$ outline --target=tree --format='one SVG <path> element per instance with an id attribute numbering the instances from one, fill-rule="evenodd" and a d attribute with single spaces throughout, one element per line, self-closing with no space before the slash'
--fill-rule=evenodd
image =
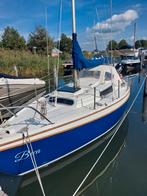
<path id="1" fill-rule="evenodd" d="M 137 48 L 137 49 L 141 47 L 146 48 L 147 48 L 147 40 L 137 40 L 135 43 L 135 48 Z"/>
<path id="2" fill-rule="evenodd" d="M 142 47 L 142 45 L 140 41 L 141 40 L 137 40 L 135 43 L 135 48 L 137 49 L 141 47 Z"/>
<path id="3" fill-rule="evenodd" d="M 26 42 L 23 36 L 20 35 L 17 30 L 12 27 L 6 27 L 2 36 L 2 42 L 1 40 L 2 47 L 10 49 L 23 49 L 27 46 L 26 45 L 25 46 Z"/>
<path id="4" fill-rule="evenodd" d="M 113 49 L 111 50 L 115 50 L 118 49 L 118 45 L 116 41 L 115 40 L 111 40 L 111 42 L 110 40 L 107 46 L 107 49 L 109 50 Z M 111 49 L 111 47 L 112 47 L 112 48 Z"/>
<path id="5" fill-rule="evenodd" d="M 93 53 L 85 50 L 84 49 L 83 54 L 86 58 L 91 58 L 95 55 Z"/>
<path id="6" fill-rule="evenodd" d="M 147 40 L 141 40 L 142 46 L 142 47 L 147 48 Z"/>
<path id="7" fill-rule="evenodd" d="M 65 52 L 71 54 L 72 52 L 72 42 L 71 38 L 67 37 L 64 33 L 62 33 L 60 43 L 60 50 L 64 53 Z"/>
<path id="8" fill-rule="evenodd" d="M 126 40 L 122 39 L 118 44 L 118 48 L 121 49 L 127 49 L 129 46 Z"/>
<path id="9" fill-rule="evenodd" d="M 28 44 L 27 45 L 30 50 L 33 51 L 34 47 L 36 51 L 39 54 L 46 54 L 47 50 L 47 41 L 46 36 L 48 36 L 48 43 L 49 49 L 49 53 L 50 55 L 52 48 L 53 50 L 54 45 L 53 40 L 47 33 L 45 28 L 41 26 L 37 26 L 35 29 L 35 31 L 29 34 Z"/>

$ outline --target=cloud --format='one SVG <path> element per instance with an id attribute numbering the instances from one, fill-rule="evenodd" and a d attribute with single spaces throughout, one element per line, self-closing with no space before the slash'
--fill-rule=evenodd
<path id="1" fill-rule="evenodd" d="M 133 10 L 130 9 L 125 12 L 121 14 L 116 14 L 114 15 L 110 18 L 105 21 L 104 21 L 100 23 L 98 23 L 91 28 L 87 28 L 87 31 L 94 32 L 98 34 L 105 34 L 116 33 L 120 33 L 120 32 L 125 30 L 125 28 L 129 26 L 132 22 L 138 18 L 138 14 L 137 11 Z"/>
<path id="2" fill-rule="evenodd" d="M 139 3 L 134 5 L 131 7 L 135 9 L 141 8 L 142 4 Z"/>
<path id="3" fill-rule="evenodd" d="M 4 32 L 4 30 L 0 29 L 0 42 L 2 40 L 2 36 Z"/>
<path id="4" fill-rule="evenodd" d="M 139 36 L 135 39 L 138 40 L 147 40 L 147 36 Z M 132 41 L 134 40 L 134 36 L 132 36 L 127 40 Z"/>

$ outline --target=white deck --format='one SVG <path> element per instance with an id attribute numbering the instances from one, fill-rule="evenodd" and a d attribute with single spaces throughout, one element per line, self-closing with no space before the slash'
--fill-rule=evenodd
<path id="1" fill-rule="evenodd" d="M 38 133 L 47 134 L 54 134 L 61 131 L 75 127 L 93 120 L 101 117 L 110 113 L 127 101 L 129 94 L 129 90 L 128 86 L 125 82 L 120 79 L 114 68 L 108 69 L 114 78 L 110 80 L 103 81 L 101 76 L 97 79 L 89 77 L 80 79 L 81 90 L 74 93 L 64 92 L 58 92 L 57 95 L 58 98 L 67 98 L 73 101 L 75 103 L 72 105 L 57 103 L 57 104 L 49 102 L 49 97 L 56 95 L 56 92 L 50 95 L 40 99 L 37 101 L 33 102 L 30 106 L 36 109 L 41 112 L 44 111 L 40 108 L 44 108 L 45 116 L 54 124 L 51 124 L 45 119 L 33 110 L 29 108 L 25 108 L 19 112 L 18 112 L 16 118 L 15 116 L 11 118 L 5 123 L 0 127 L 0 150 L 3 145 L 17 139 L 22 139 L 22 131 L 26 134 L 25 130 L 27 129 L 30 136 L 32 135 L 32 139 L 40 136 L 33 136 Z M 106 89 L 112 86 L 113 91 L 104 95 L 100 96 L 100 92 Z M 96 87 L 96 106 L 94 110 L 94 87 Z M 109 66 L 105 66 L 105 70 Z M 49 130 L 45 133 L 44 132 L 45 130 Z"/>

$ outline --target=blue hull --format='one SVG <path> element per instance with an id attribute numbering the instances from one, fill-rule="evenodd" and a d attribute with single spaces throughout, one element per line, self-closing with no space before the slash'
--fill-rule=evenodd
<path id="1" fill-rule="evenodd" d="M 88 123 L 84 125 L 73 129 L 53 136 L 48 137 L 32 143 L 33 149 L 38 167 L 40 167 L 51 163 L 73 152 L 93 141 L 106 133 L 119 121 L 122 116 L 124 112 L 126 107 L 126 102 L 124 105 L 119 108 L 115 111 L 108 115 L 92 122 Z M 24 145 L 4 151 L 0 152 L 0 172 L 7 173 L 7 174 L 16 175 L 28 172 L 32 170 L 33 169 L 33 165 L 29 154 L 26 145 Z"/>

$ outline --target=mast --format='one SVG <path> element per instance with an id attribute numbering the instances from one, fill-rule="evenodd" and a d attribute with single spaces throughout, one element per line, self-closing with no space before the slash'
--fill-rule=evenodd
<path id="1" fill-rule="evenodd" d="M 73 43 L 75 39 L 76 41 L 76 23 L 75 8 L 75 0 L 73 0 L 71 1 L 72 5 L 72 39 Z M 73 76 L 74 74 L 74 86 L 75 90 L 79 88 L 79 71 L 75 69 L 74 68 Z M 73 67 L 75 68 L 75 60 L 73 56 Z"/>
<path id="2" fill-rule="evenodd" d="M 136 21 L 134 24 L 134 34 L 133 47 L 134 55 L 135 53 L 135 47 L 136 35 Z"/>
<path id="3" fill-rule="evenodd" d="M 76 34 L 76 23 L 75 10 L 75 0 L 72 0 L 72 33 Z"/>
<path id="4" fill-rule="evenodd" d="M 98 49 L 96 36 L 95 32 L 94 31 L 94 37 L 95 49 L 96 53 L 98 53 Z M 94 22 L 94 27 L 96 24 L 94 20 Z"/>
<path id="5" fill-rule="evenodd" d="M 96 52 L 98 53 L 98 50 L 96 37 L 94 34 L 95 47 Z"/>

